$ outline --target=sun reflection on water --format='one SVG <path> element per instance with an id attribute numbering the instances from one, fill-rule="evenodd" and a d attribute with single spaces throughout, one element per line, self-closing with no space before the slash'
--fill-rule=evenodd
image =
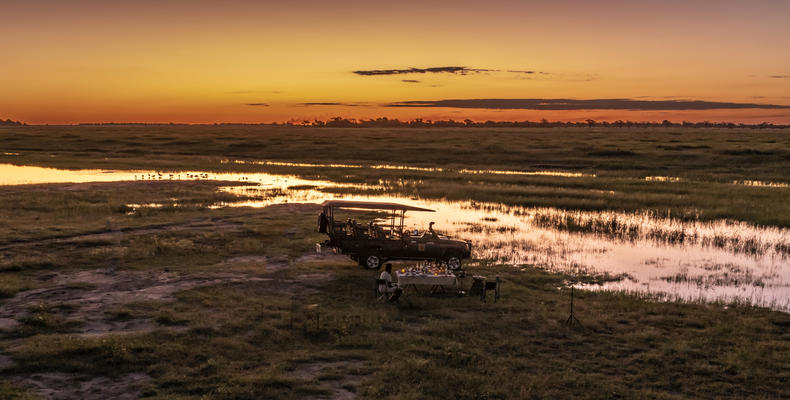
<path id="1" fill-rule="evenodd" d="M 328 163 L 327 164 L 267 161 L 233 160 L 222 160 L 222 164 L 241 164 L 271 166 L 304 167 L 317 168 L 336 168 L 397 170 L 427 172 L 453 172 L 463 174 L 470 174 L 477 175 L 482 174 L 505 175 L 540 176 L 571 177 L 595 177 L 595 174 L 589 174 L 565 171 L 527 171 L 505 170 L 483 169 L 459 169 L 436 167 L 420 167 L 405 165 L 383 164 L 364 165 L 360 164 L 350 164 Z"/>

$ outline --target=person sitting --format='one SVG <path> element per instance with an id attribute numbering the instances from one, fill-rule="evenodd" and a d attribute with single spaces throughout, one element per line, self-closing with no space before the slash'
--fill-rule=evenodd
<path id="1" fill-rule="evenodd" d="M 436 223 L 434 222 L 430 222 L 429 227 L 429 231 L 431 235 L 435 238 L 438 238 L 438 234 L 434 231 L 433 226 Z"/>
<path id="2" fill-rule="evenodd" d="M 347 227 L 347 235 L 354 237 L 358 237 L 358 233 L 356 227 L 356 221 L 350 218 L 349 218 L 346 223 Z"/>
<path id="3" fill-rule="evenodd" d="M 370 221 L 368 227 L 368 236 L 374 239 L 378 239 L 378 228 L 374 221 Z"/>
<path id="4" fill-rule="evenodd" d="M 396 301 L 400 296 L 402 292 L 402 288 L 393 285 L 391 273 L 392 269 L 392 263 L 387 263 L 384 271 L 380 275 L 379 279 L 385 282 L 379 285 L 378 289 L 380 293 L 385 294 L 390 294 L 388 301 L 391 302 Z"/>

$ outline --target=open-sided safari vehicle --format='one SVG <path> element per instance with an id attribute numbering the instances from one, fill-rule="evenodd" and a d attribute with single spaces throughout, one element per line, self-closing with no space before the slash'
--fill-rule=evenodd
<path id="1" fill-rule="evenodd" d="M 318 218 L 319 232 L 328 234 L 329 239 L 322 244 L 338 253 L 347 255 L 364 267 L 370 269 L 378 269 L 385 260 L 429 260 L 443 262 L 452 270 L 460 270 L 462 260 L 471 256 L 471 242 L 451 238 L 433 231 L 433 221 L 430 225 L 429 231 L 420 233 L 416 231 L 412 232 L 403 229 L 405 211 L 435 212 L 434 210 L 395 203 L 336 200 L 329 200 L 322 203 L 322 211 Z M 364 224 L 350 218 L 344 220 L 337 214 L 340 209 L 378 212 L 379 216 Z"/>

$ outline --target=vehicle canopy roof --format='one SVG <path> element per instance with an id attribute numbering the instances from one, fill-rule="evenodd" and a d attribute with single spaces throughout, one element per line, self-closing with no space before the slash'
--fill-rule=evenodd
<path id="1" fill-rule="evenodd" d="M 332 208 L 343 208 L 362 209 L 385 210 L 414 211 L 435 212 L 435 210 L 413 206 L 389 202 L 352 201 L 348 200 L 326 200 L 321 205 L 323 209 Z"/>

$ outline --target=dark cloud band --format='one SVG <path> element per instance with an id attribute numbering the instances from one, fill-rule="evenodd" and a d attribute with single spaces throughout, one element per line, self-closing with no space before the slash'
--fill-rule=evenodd
<path id="1" fill-rule="evenodd" d="M 701 110 L 724 109 L 790 109 L 788 105 L 740 103 L 701 101 L 695 100 L 644 100 L 622 99 L 592 99 L 586 100 L 564 99 L 450 99 L 446 100 L 422 101 L 407 101 L 390 103 L 385 105 L 391 107 L 432 107 L 455 108 L 500 109 L 556 110 Z"/>
<path id="2" fill-rule="evenodd" d="M 307 102 L 305 103 L 301 103 L 302 106 L 344 106 L 351 107 L 364 106 L 368 104 L 360 103 L 352 103 L 330 102 Z"/>
<path id="3" fill-rule="evenodd" d="M 537 74 L 540 75 L 547 75 L 550 73 L 540 71 L 530 70 L 507 70 L 508 73 L 520 74 L 533 75 Z"/>
<path id="4" fill-rule="evenodd" d="M 360 70 L 352 71 L 355 74 L 363 76 L 386 76 L 391 75 L 414 74 L 441 73 L 461 74 L 462 75 L 473 73 L 491 72 L 495 72 L 499 70 L 463 67 L 464 66 L 445 66 L 443 67 L 417 68 L 395 69 Z"/>

